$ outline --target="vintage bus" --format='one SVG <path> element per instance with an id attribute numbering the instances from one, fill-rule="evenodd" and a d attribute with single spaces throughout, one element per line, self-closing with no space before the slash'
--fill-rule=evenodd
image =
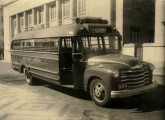
<path id="1" fill-rule="evenodd" d="M 13 37 L 11 45 L 11 52 L 12 68 L 17 71 L 21 73 L 25 73 L 25 78 L 28 84 L 31 85 L 35 84 L 39 81 L 36 79 L 44 80 L 55 84 L 62 85 L 69 85 L 74 86 L 75 89 L 81 89 L 85 91 L 89 92 L 92 99 L 97 105 L 102 106 L 108 106 L 111 102 L 111 98 L 120 98 L 127 97 L 144 93 L 155 89 L 158 85 L 154 82 L 152 82 L 152 77 L 153 65 L 149 63 L 142 61 L 138 60 L 137 58 L 121 54 L 121 44 L 122 40 L 121 36 L 117 30 L 108 24 L 107 20 L 96 19 L 90 18 L 77 18 L 75 24 L 56 27 L 53 27 L 23 32 L 16 35 Z"/>

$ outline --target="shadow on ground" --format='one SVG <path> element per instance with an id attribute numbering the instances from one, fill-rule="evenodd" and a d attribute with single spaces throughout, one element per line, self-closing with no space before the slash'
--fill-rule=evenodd
<path id="1" fill-rule="evenodd" d="M 133 113 L 150 112 L 150 111 L 163 110 L 165 114 L 165 86 L 163 86 L 159 85 L 157 89 L 157 90 L 150 92 L 149 93 L 137 96 L 125 98 L 119 99 L 114 99 L 110 107 L 108 108 L 115 109 L 134 109 Z M 61 92 L 61 93 L 69 95 L 76 98 L 86 100 L 91 101 L 91 99 L 89 95 L 85 92 L 84 91 L 76 90 L 72 88 L 65 87 L 52 84 L 45 82 L 41 82 L 41 86 Z M 6 77 L 0 76 L 0 83 L 3 84 L 9 84 L 13 85 L 18 86 L 25 84 L 26 84 L 25 80 L 23 76 L 14 76 L 16 75 L 11 76 L 7 76 L 3 75 Z"/>
<path id="2" fill-rule="evenodd" d="M 135 109 L 133 113 L 150 112 L 150 111 L 163 110 L 165 111 L 165 86 L 163 86 L 159 85 L 157 89 L 157 90 L 141 95 L 126 98 L 118 99 L 113 99 L 113 101 L 109 108 L 114 109 Z M 90 96 L 85 92 L 73 89 L 74 88 L 68 88 L 55 85 L 51 84 L 49 84 L 48 88 L 58 91 L 71 96 L 74 97 L 85 100 L 91 100 Z"/>
<path id="3" fill-rule="evenodd" d="M 115 99 L 113 102 L 113 106 L 112 104 L 111 108 L 116 109 L 135 109 L 134 113 L 141 112 L 147 112 L 159 110 L 163 110 L 164 109 L 165 111 L 165 86 L 158 86 L 157 90 L 141 95 L 131 97 L 120 99 Z"/>
<path id="4" fill-rule="evenodd" d="M 83 91 L 84 90 L 79 90 L 72 88 L 60 86 L 52 84 L 46 83 L 49 85 L 47 87 L 49 88 L 60 92 L 71 96 L 74 97 L 85 100 L 91 100 L 89 94 Z"/>

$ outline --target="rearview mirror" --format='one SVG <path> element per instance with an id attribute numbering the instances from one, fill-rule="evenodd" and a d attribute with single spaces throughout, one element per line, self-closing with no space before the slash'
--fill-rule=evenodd
<path id="1" fill-rule="evenodd" d="M 84 58 L 83 54 L 79 53 L 73 53 L 72 55 L 73 61 L 79 61 L 83 59 Z"/>

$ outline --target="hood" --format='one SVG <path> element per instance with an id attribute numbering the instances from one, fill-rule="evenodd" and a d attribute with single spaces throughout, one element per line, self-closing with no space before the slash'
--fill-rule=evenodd
<path id="1" fill-rule="evenodd" d="M 131 67 L 132 67 L 136 66 L 139 62 L 140 61 L 136 58 L 131 56 L 118 54 L 106 54 L 108 55 L 104 55 L 92 57 L 88 59 L 88 62 L 91 63 L 97 63 L 95 62 L 99 63 L 97 62 L 104 63 L 112 63 L 125 65 Z"/>

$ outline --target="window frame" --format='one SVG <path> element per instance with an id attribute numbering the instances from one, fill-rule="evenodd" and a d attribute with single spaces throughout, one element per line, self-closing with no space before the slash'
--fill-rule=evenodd
<path id="1" fill-rule="evenodd" d="M 38 18 L 38 22 L 40 22 L 37 24 L 42 24 L 44 21 L 44 9 L 43 8 L 39 8 L 38 11 L 38 16 L 39 14 Z"/>
<path id="2" fill-rule="evenodd" d="M 140 43 L 141 42 L 140 39 L 140 28 L 136 27 L 130 27 L 130 42 L 133 43 Z"/>
<path id="3" fill-rule="evenodd" d="M 63 2 L 63 13 L 62 11 L 63 15 L 63 18 L 67 18 L 70 17 L 70 7 L 71 9 L 70 4 L 70 0 L 67 0 Z"/>
<path id="4" fill-rule="evenodd" d="M 20 20 L 19 24 L 21 28 L 22 27 L 24 26 L 24 15 L 23 14 L 19 16 L 19 22 Z"/>
<path id="5" fill-rule="evenodd" d="M 50 4 L 50 20 L 53 20 L 51 21 L 56 20 L 56 4 L 52 4 L 51 6 Z"/>
<path id="6" fill-rule="evenodd" d="M 32 25 L 32 11 L 28 11 L 27 15 L 28 13 L 27 17 L 28 15 L 28 25 Z"/>
<path id="7" fill-rule="evenodd" d="M 78 15 L 81 15 L 86 14 L 86 8 L 87 10 L 86 6 L 87 8 L 86 0 L 78 0 L 78 1 L 77 5 L 78 3 L 77 8 Z"/>

